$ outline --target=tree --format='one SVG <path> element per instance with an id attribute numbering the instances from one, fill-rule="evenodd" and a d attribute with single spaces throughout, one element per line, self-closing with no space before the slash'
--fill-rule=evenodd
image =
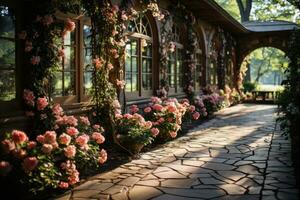
<path id="1" fill-rule="evenodd" d="M 242 22 L 253 20 L 261 21 L 278 20 L 292 21 L 293 22 L 300 23 L 300 11 L 295 7 L 299 8 L 299 0 L 255 0 L 257 1 L 249 0 L 215 0 L 218 4 L 231 14 L 234 18 Z M 238 17 L 237 15 L 238 12 Z"/>

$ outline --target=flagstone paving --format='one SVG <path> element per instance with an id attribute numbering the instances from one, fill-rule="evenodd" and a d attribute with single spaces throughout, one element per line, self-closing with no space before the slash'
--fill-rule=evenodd
<path id="1" fill-rule="evenodd" d="M 186 135 L 166 144 L 161 148 L 142 154 L 140 159 L 125 164 L 109 172 L 97 175 L 56 200 L 83 200 L 87 199 L 144 200 L 148 199 L 159 200 L 189 200 L 202 199 L 225 200 L 297 200 L 298 196 L 290 155 L 290 141 L 285 138 L 275 126 L 275 106 L 267 105 L 261 105 L 241 104 L 224 110 L 218 113 L 217 117 L 193 129 Z"/>

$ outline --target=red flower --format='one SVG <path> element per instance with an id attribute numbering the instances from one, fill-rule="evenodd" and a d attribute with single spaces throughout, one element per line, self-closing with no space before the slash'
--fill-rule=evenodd
<path id="1" fill-rule="evenodd" d="M 17 144 L 21 144 L 27 141 L 28 141 L 28 137 L 27 136 L 24 132 L 16 130 L 15 129 L 12 133 L 12 140 Z"/>
<path id="2" fill-rule="evenodd" d="M 23 166 L 24 170 L 28 172 L 34 170 L 38 164 L 38 159 L 35 157 L 28 157 L 24 159 L 23 162 Z"/>

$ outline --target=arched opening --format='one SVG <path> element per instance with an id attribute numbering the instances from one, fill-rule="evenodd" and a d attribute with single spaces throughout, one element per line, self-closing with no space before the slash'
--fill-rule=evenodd
<path id="1" fill-rule="evenodd" d="M 249 97 L 253 97 L 256 93 L 264 93 L 264 95 L 268 95 L 271 94 L 273 99 L 274 98 L 273 94 L 283 89 L 281 85 L 282 81 L 284 78 L 284 72 L 288 65 L 289 60 L 286 56 L 284 51 L 274 47 L 261 47 L 254 50 L 247 55 L 242 62 L 238 79 L 240 89 Z M 263 97 L 265 101 L 266 96 Z"/>

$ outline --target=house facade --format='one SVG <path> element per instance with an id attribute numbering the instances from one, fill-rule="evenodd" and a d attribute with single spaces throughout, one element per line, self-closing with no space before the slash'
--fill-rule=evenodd
<path id="1" fill-rule="evenodd" d="M 281 30 L 258 33 L 245 27 L 234 19 L 212 0 L 192 1 L 181 1 L 163 0 L 158 3 L 159 7 L 164 15 L 164 19 L 158 20 L 149 13 L 141 14 L 127 25 L 126 32 L 127 40 L 125 46 L 126 51 L 123 69 L 123 74 L 119 78 L 124 80 L 126 84 L 119 94 L 120 101 L 124 106 L 147 103 L 151 96 L 166 93 L 171 97 L 182 98 L 192 93 L 200 94 L 201 88 L 209 85 L 215 88 L 223 89 L 227 85 L 232 88 L 237 88 L 240 75 L 240 65 L 245 55 L 244 47 L 251 37 L 250 46 L 255 46 L 259 37 L 265 38 L 267 46 L 273 46 L 272 36 L 285 33 Z M 12 0 L 0 0 L 0 7 L 0 112 L 0 130 L 27 127 L 28 121 L 25 112 L 23 100 L 23 91 L 30 84 L 31 76 L 26 67 L 28 60 L 25 53 L 31 47 L 19 39 L 19 33 L 32 23 L 33 16 L 39 16 L 39 1 L 27 0 L 22 1 Z M 92 87 L 92 59 L 90 42 L 91 28 L 90 19 L 84 15 L 77 15 L 70 11 L 66 13 L 57 9 L 55 16 L 60 21 L 71 19 L 76 25 L 75 31 L 68 33 L 62 38 L 65 54 L 61 60 L 61 64 L 55 70 L 54 75 L 49 82 L 51 86 L 47 89 L 50 101 L 60 103 L 68 113 L 84 113 L 91 105 L 89 93 Z M 138 12 L 141 5 L 139 0 L 129 2 Z M 276 47 L 285 49 L 286 44 L 283 40 L 279 45 L 277 40 Z M 170 49 L 167 53 L 164 50 L 167 44 Z M 113 4 L 120 4 L 120 1 L 112 1 Z"/>

